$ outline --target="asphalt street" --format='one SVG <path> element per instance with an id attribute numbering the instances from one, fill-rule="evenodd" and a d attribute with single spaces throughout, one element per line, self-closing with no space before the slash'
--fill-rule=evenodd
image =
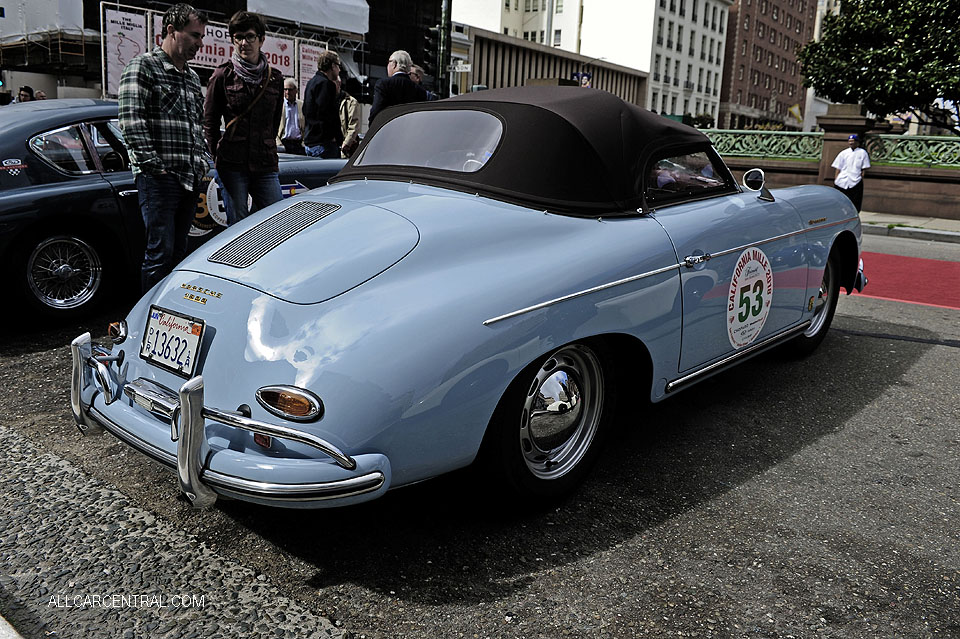
<path id="1" fill-rule="evenodd" d="M 561 504 L 520 513 L 504 508 L 476 476 L 457 474 L 394 492 L 376 502 L 338 510 L 285 511 L 227 502 L 200 513 L 178 498 L 173 476 L 111 438 L 81 439 L 68 412 L 68 343 L 87 323 L 50 330 L 20 330 L 0 346 L 0 441 L 6 506 L 0 513 L 0 613 L 25 637 L 353 636 L 357 637 L 960 637 L 960 311 L 855 296 L 842 297 L 833 329 L 817 353 L 798 361 L 772 351 L 651 407 L 638 395 L 621 397 L 621 425 L 584 487 Z M 960 244 L 865 235 L 866 251 L 960 262 Z"/>

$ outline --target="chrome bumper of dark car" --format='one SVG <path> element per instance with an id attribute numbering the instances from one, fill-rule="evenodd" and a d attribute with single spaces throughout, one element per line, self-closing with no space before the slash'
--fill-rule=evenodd
<path id="1" fill-rule="evenodd" d="M 130 433 L 93 406 L 93 399 L 100 393 L 108 406 L 119 398 L 120 390 L 112 381 L 108 366 L 113 360 L 106 351 L 92 344 L 89 332 L 72 341 L 71 410 L 82 433 L 97 433 L 106 430 L 157 461 L 176 469 L 182 490 L 196 507 L 209 507 L 216 501 L 217 493 L 213 488 L 267 500 L 305 502 L 348 497 L 375 491 L 384 484 L 383 472 L 375 471 L 347 479 L 327 482 L 288 484 L 255 481 L 224 474 L 204 468 L 201 453 L 206 436 L 205 423 L 209 420 L 256 433 L 304 443 L 330 456 L 336 464 L 348 470 L 356 470 L 357 464 L 353 459 L 328 442 L 304 431 L 259 421 L 204 405 L 202 376 L 197 376 L 185 382 L 177 393 L 149 380 L 139 379 L 123 385 L 122 392 L 139 406 L 170 423 L 172 440 L 177 441 L 177 454 L 173 455 Z"/>

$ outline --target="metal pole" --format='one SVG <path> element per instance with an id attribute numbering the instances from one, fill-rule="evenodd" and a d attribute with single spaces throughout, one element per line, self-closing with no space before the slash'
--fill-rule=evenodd
<path id="1" fill-rule="evenodd" d="M 437 84 L 438 91 L 442 93 L 441 98 L 449 97 L 450 93 L 449 88 L 452 76 L 450 68 L 451 58 L 451 34 L 452 28 L 451 5 L 451 0 L 443 0 L 442 4 L 438 67 L 437 72 L 439 76 Z"/>

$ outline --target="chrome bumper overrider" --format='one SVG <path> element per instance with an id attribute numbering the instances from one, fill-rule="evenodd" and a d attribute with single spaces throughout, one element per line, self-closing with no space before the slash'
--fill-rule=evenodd
<path id="1" fill-rule="evenodd" d="M 328 442 L 308 432 L 280 425 L 270 424 L 204 405 L 202 375 L 184 382 L 177 393 L 154 382 L 141 378 L 122 385 L 122 393 L 139 406 L 170 425 L 172 440 L 178 442 L 175 456 L 140 438 L 114 422 L 93 406 L 94 399 L 100 393 L 106 406 L 119 399 L 121 388 L 110 373 L 109 364 L 119 359 L 91 342 L 90 333 L 85 333 L 72 341 L 71 409 L 80 430 L 85 434 L 102 433 L 104 429 L 151 457 L 177 470 L 181 489 L 196 507 L 209 507 L 217 500 L 217 494 L 211 486 L 228 493 L 236 493 L 266 500 L 289 501 L 316 501 L 354 496 L 378 490 L 385 481 L 384 473 L 377 471 L 331 482 L 286 484 L 249 480 L 205 469 L 203 463 L 206 441 L 205 422 L 209 420 L 251 432 L 299 442 L 321 451 L 346 470 L 356 470 L 357 462 Z"/>
<path id="2" fill-rule="evenodd" d="M 864 264 L 862 259 L 860 259 L 858 267 L 858 271 L 855 279 L 854 288 L 857 292 L 861 292 L 867 284 L 868 280 L 864 272 Z"/>

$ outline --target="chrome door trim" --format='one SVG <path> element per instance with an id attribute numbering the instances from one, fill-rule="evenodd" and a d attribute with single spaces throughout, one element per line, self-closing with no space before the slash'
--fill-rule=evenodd
<path id="1" fill-rule="evenodd" d="M 488 326 L 494 323 L 553 305 L 562 302 L 596 292 L 667 272 L 675 269 L 679 269 L 682 265 L 678 263 L 651 271 L 603 284 L 583 290 L 527 307 L 502 315 L 488 319 L 483 322 L 483 326 Z"/>

